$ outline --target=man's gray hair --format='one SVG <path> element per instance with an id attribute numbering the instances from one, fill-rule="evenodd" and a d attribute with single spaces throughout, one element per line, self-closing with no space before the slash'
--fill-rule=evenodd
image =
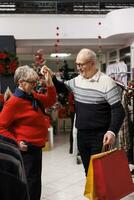
<path id="1" fill-rule="evenodd" d="M 81 56 L 80 55 L 86 59 L 84 60 L 88 60 L 86 61 L 91 60 L 92 60 L 96 62 L 97 59 L 96 54 L 95 52 L 89 49 L 84 48 L 80 50 L 77 56 Z"/>
<path id="2" fill-rule="evenodd" d="M 15 84 L 19 85 L 18 84 L 18 81 L 21 80 L 27 80 L 25 81 L 30 80 L 37 80 L 39 78 L 38 75 L 34 70 L 34 69 L 27 65 L 23 65 L 25 66 L 21 66 L 16 69 L 14 76 L 14 80 Z"/>

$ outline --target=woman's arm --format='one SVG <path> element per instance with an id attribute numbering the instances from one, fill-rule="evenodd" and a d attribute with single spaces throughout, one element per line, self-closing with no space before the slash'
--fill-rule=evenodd
<path id="1" fill-rule="evenodd" d="M 53 106 L 53 105 L 56 101 L 56 90 L 54 86 L 49 86 L 45 89 L 47 89 L 47 92 L 44 94 L 38 94 L 40 93 L 33 92 L 34 97 L 40 101 L 41 101 L 41 102 L 44 106 L 44 108 L 47 108 Z"/>
<path id="2" fill-rule="evenodd" d="M 15 114 L 17 111 L 16 102 L 15 102 L 11 100 L 6 102 L 5 102 L 4 106 L 0 114 L 0 135 L 2 135 L 8 138 L 10 138 L 16 140 L 15 136 L 11 129 L 11 124 L 12 124 L 14 120 Z"/>
<path id="3" fill-rule="evenodd" d="M 53 106 L 53 105 L 56 101 L 56 90 L 53 83 L 52 78 L 52 77 L 51 73 L 47 70 L 45 70 L 45 66 L 43 66 L 41 70 L 41 74 L 43 75 L 46 87 L 46 91 L 47 90 L 45 94 L 39 94 L 35 92 L 33 92 L 34 97 L 38 99 L 41 103 L 44 108 L 49 108 L 47 107 Z"/>

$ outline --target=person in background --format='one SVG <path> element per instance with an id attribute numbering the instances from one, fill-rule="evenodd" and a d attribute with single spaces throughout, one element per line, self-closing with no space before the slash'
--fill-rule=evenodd
<path id="1" fill-rule="evenodd" d="M 73 129 L 74 119 L 75 111 L 74 98 L 73 93 L 70 92 L 68 96 L 69 108 L 69 114 L 71 121 L 71 126 L 70 135 L 69 139 L 70 143 L 69 153 L 72 154 L 73 152 Z"/>
<path id="2" fill-rule="evenodd" d="M 41 70 L 48 71 L 53 77 L 53 81 L 56 88 L 63 84 L 73 92 L 74 98 L 76 117 L 75 127 L 76 127 L 78 131 L 77 136 L 77 143 L 79 152 L 81 156 L 86 175 L 87 175 L 89 163 L 91 155 L 96 154 L 101 152 L 103 146 L 110 146 L 114 144 L 118 133 L 123 121 L 125 114 L 118 91 L 115 81 L 108 76 L 98 70 L 97 65 L 97 60 L 95 52 L 89 49 L 81 49 L 76 58 L 76 65 L 79 75 L 76 77 L 63 83 L 59 82 L 54 75 L 52 71 L 48 67 Z"/>
<path id="3" fill-rule="evenodd" d="M 71 154 L 75 152 L 76 153 L 76 162 L 77 164 L 81 164 L 81 159 L 79 151 L 77 149 L 77 153 L 74 151 L 76 151 L 76 146 L 75 148 L 73 147 L 77 144 L 76 143 L 74 140 L 74 128 L 76 133 L 77 129 L 73 126 L 75 126 L 74 118 L 75 120 L 75 109 L 74 98 L 73 93 L 70 92 L 68 96 L 69 108 L 70 115 L 71 121 L 71 127 L 69 141 L 70 142 L 69 145 L 70 143 L 69 152 Z"/>
<path id="4" fill-rule="evenodd" d="M 71 120 L 71 124 L 70 137 L 70 144 L 69 153 L 72 154 L 73 152 L 73 129 L 74 123 L 75 109 L 74 96 L 72 92 L 69 92 L 68 96 L 69 110 L 69 115 Z M 71 78 L 73 78 L 79 75 L 76 73 L 72 73 Z"/>
<path id="5" fill-rule="evenodd" d="M 23 158 L 26 175 L 28 183 L 28 187 L 30 196 L 30 200 L 40 200 L 41 192 L 41 180 L 42 158 L 42 147 L 44 147 L 47 134 L 48 130 L 48 125 L 46 122 L 46 117 L 42 109 L 41 105 L 45 108 L 52 106 L 56 101 L 56 91 L 52 81 L 52 79 L 48 72 L 44 75 L 46 82 L 47 90 L 46 94 L 39 94 L 34 91 L 34 87 L 36 86 L 36 83 L 39 78 L 38 74 L 29 66 L 25 65 L 17 68 L 15 72 L 14 79 L 17 86 L 15 91 L 12 95 L 4 104 L 4 106 L 0 114 L 0 134 L 6 137 L 14 140 L 17 142 Z"/>
<path id="6" fill-rule="evenodd" d="M 59 72 L 62 72 L 61 79 L 64 81 L 69 80 L 71 76 L 71 75 L 74 71 L 74 69 L 70 68 L 68 65 L 67 60 L 62 61 L 64 62 L 63 66 L 59 69 Z"/>
<path id="7" fill-rule="evenodd" d="M 64 60 L 64 64 L 63 65 L 59 71 L 62 72 L 62 79 L 65 80 L 69 80 L 69 73 L 68 75 L 69 69 L 68 64 L 66 60 Z"/>

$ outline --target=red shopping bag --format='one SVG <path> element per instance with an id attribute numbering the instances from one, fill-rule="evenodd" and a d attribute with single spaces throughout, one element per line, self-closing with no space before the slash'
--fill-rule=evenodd
<path id="1" fill-rule="evenodd" d="M 94 175 L 93 160 L 96 159 L 103 157 L 107 154 L 109 154 L 116 150 L 117 149 L 113 149 L 113 150 L 108 151 L 96 154 L 91 156 L 89 165 L 87 177 L 85 187 L 84 196 L 88 198 L 90 200 L 98 200 L 97 194 L 96 193 L 95 182 Z"/>
<path id="2" fill-rule="evenodd" d="M 114 151 L 109 154 L 104 154 L 104 156 L 100 158 L 93 159 L 93 160 L 94 181 L 96 193 L 99 200 L 119 200 L 129 194 L 133 192 L 134 192 L 134 186 L 129 168 L 128 161 L 126 155 L 126 154 L 123 149 L 118 150 L 120 149 Z"/>

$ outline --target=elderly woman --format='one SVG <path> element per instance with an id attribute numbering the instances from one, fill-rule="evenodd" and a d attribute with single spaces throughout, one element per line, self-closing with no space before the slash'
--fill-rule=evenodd
<path id="1" fill-rule="evenodd" d="M 56 92 L 50 75 L 47 73 L 44 74 L 46 82 L 47 90 L 46 94 L 39 94 L 34 91 L 34 88 L 39 78 L 37 74 L 33 69 L 28 66 L 21 66 L 15 71 L 14 80 L 17 86 L 15 91 L 8 101 L 6 101 L 2 111 L 0 115 L 0 134 L 13 140 L 17 141 L 19 147 L 21 151 L 24 163 L 30 196 L 30 200 L 40 200 L 41 190 L 41 177 L 42 155 L 42 149 L 45 145 L 46 136 L 48 131 L 48 125 L 46 122 L 47 118 L 43 112 L 44 109 L 50 107 L 55 103 L 56 99 Z"/>

